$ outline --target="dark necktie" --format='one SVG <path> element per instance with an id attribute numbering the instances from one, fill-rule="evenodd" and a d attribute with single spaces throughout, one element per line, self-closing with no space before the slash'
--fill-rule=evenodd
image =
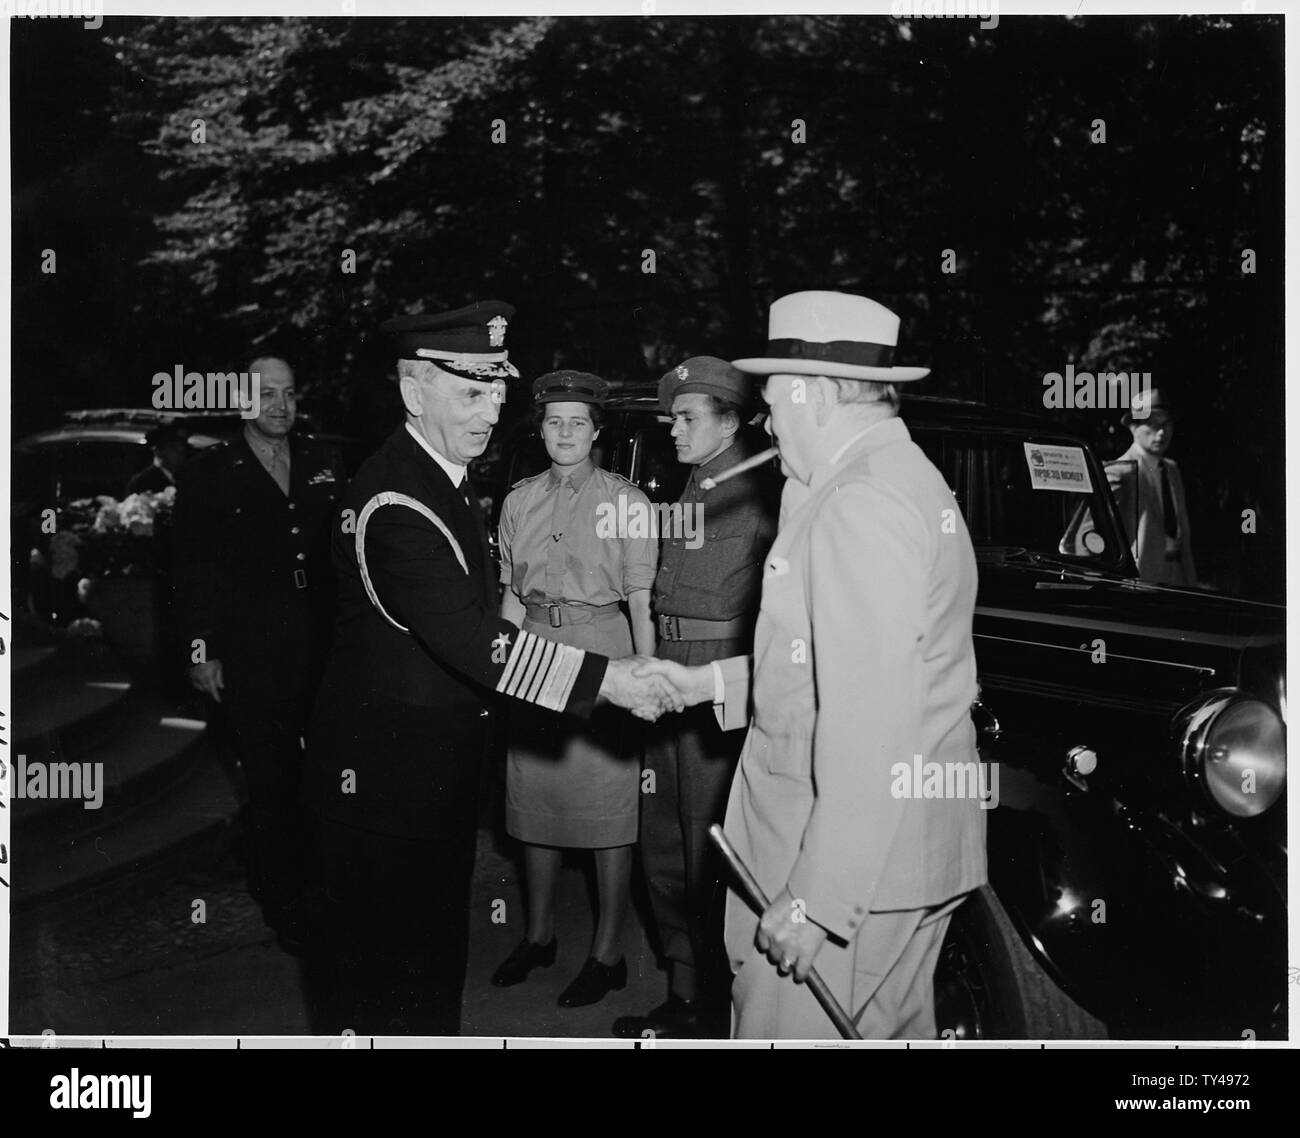
<path id="1" fill-rule="evenodd" d="M 1167 537 L 1174 538 L 1178 536 L 1178 521 L 1166 463 L 1162 459 L 1159 464 L 1161 483 L 1162 507 L 1164 522 L 1164 529 Z"/>

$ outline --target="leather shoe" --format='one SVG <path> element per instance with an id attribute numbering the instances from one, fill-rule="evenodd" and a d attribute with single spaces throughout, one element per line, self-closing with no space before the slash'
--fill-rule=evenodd
<path id="1" fill-rule="evenodd" d="M 625 958 L 620 958 L 615 965 L 604 965 L 592 956 L 584 964 L 577 977 L 559 996 L 557 1002 L 560 1007 L 580 1007 L 598 1003 L 610 990 L 621 990 L 627 986 L 627 970 Z"/>
<path id="2" fill-rule="evenodd" d="M 548 945 L 540 945 L 530 941 L 525 937 L 493 974 L 491 984 L 498 987 L 509 987 L 523 982 L 534 968 L 547 967 L 555 963 L 557 952 L 557 938 L 553 937 Z"/>
<path id="3" fill-rule="evenodd" d="M 713 1014 L 700 1000 L 688 1001 L 671 994 L 665 1002 L 644 1015 L 620 1016 L 612 1024 L 612 1034 L 619 1038 L 643 1038 L 647 1032 L 661 1038 L 728 1038 L 729 1026 L 721 1015 Z"/>

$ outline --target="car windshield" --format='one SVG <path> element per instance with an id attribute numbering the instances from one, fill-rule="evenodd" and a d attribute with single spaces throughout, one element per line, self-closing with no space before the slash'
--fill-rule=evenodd
<path id="1" fill-rule="evenodd" d="M 1009 557 L 1022 556 L 1032 560 L 1077 563 L 1082 567 L 1116 569 L 1125 562 L 1125 551 L 1113 523 L 1105 474 L 1087 450 L 1078 444 L 1045 436 L 987 431 L 917 430 L 913 437 L 939 469 L 956 496 L 977 551 Z"/>
<path id="2" fill-rule="evenodd" d="M 120 499 L 126 495 L 128 482 L 132 476 L 153 462 L 153 453 L 142 438 L 137 441 L 99 439 L 71 440 L 58 444 L 55 462 L 58 476 L 57 501 L 64 502 L 104 495 Z"/>

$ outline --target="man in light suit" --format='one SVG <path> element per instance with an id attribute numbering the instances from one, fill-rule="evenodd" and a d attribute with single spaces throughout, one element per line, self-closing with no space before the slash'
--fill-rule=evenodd
<path id="1" fill-rule="evenodd" d="M 690 703 L 712 700 L 723 727 L 750 725 L 726 812 L 726 833 L 772 902 L 760 922 L 734 893 L 728 900 L 726 939 L 733 970 L 733 1035 L 754 1038 L 831 1038 L 836 1032 L 803 982 L 814 965 L 866 1038 L 934 1038 L 933 975 L 950 916 L 965 894 L 986 882 L 983 783 L 969 710 L 977 690 L 971 630 L 977 570 L 970 540 L 953 495 L 899 420 L 896 384 L 920 379 L 929 369 L 892 366 L 899 321 L 888 309 L 864 297 L 809 291 L 781 298 L 771 308 L 767 357 L 734 361 L 737 369 L 766 378 L 763 392 L 787 477 L 778 535 L 766 560 L 754 654 L 690 670 L 661 661 L 644 667 L 670 677 Z M 925 798 L 911 771 L 963 771 L 964 789 Z"/>
<path id="2" fill-rule="evenodd" d="M 1133 436 L 1133 443 L 1118 459 L 1106 465 L 1107 476 L 1141 580 L 1194 587 L 1197 583 L 1183 483 L 1177 464 L 1166 456 L 1173 436 L 1173 409 L 1168 399 L 1160 389 L 1150 389 L 1135 396 L 1123 420 Z"/>

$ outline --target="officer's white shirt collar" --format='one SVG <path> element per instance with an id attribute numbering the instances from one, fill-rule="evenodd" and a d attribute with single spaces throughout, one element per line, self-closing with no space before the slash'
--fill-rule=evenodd
<path id="1" fill-rule="evenodd" d="M 452 463 L 431 446 L 427 440 L 407 422 L 405 428 L 417 442 L 434 460 L 443 470 L 451 481 L 453 486 L 459 488 L 466 477 L 467 466 Z"/>

